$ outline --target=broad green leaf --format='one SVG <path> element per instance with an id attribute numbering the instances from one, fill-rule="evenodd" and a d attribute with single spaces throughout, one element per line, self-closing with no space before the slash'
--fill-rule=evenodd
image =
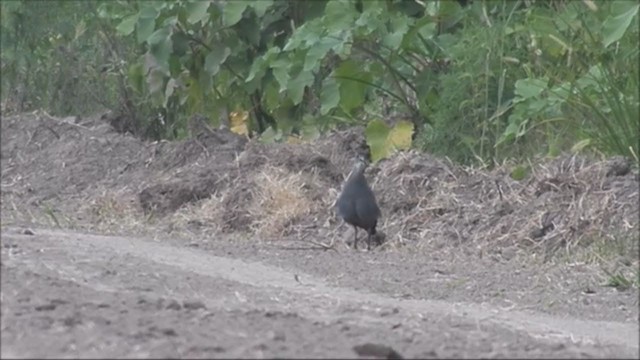
<path id="1" fill-rule="evenodd" d="M 360 28 L 361 34 L 362 35 L 366 36 L 371 34 L 383 26 L 385 26 L 382 17 L 386 3 L 379 1 L 363 1 L 363 12 L 356 21 L 355 25 Z"/>
<path id="2" fill-rule="evenodd" d="M 385 157 L 387 153 L 386 143 L 390 130 L 385 123 L 381 120 L 376 119 L 369 122 L 365 130 L 365 135 L 366 141 L 370 149 L 372 161 L 375 162 Z"/>
<path id="3" fill-rule="evenodd" d="M 441 22 L 444 29 L 448 29 L 458 23 L 464 16 L 464 12 L 460 5 L 457 1 L 440 1 L 439 3 L 440 7 L 438 12 L 439 18 Z"/>
<path id="4" fill-rule="evenodd" d="M 333 77 L 327 77 L 323 82 L 320 99 L 321 103 L 321 109 L 320 111 L 321 115 L 326 115 L 339 104 L 340 98 L 340 92 L 338 84 Z"/>
<path id="5" fill-rule="evenodd" d="M 275 78 L 280 86 L 280 92 L 284 91 L 287 87 L 289 80 L 289 71 L 290 63 L 288 59 L 281 57 L 271 63 L 271 67 Z"/>
<path id="6" fill-rule="evenodd" d="M 549 80 L 545 78 L 541 79 L 535 79 L 527 78 L 516 81 L 515 86 L 515 93 L 522 98 L 525 99 L 531 98 L 539 95 L 546 89 L 548 81 Z"/>
<path id="7" fill-rule="evenodd" d="M 151 6 L 143 8 L 140 13 L 140 17 L 138 18 L 136 30 L 136 35 L 138 43 L 144 43 L 150 37 L 154 30 L 155 26 L 155 21 L 157 14 L 156 10 Z"/>
<path id="8" fill-rule="evenodd" d="M 252 64 L 248 75 L 245 80 L 245 83 L 249 83 L 256 78 L 260 81 L 264 76 L 269 65 L 277 56 L 280 52 L 279 47 L 272 47 L 263 55 L 254 60 Z"/>
<path id="9" fill-rule="evenodd" d="M 164 9 L 168 7 L 167 6 L 171 4 L 171 2 L 163 1 L 149 1 L 148 3 L 152 5 L 155 9 L 158 13 L 159 12 Z"/>
<path id="10" fill-rule="evenodd" d="M 213 50 L 206 56 L 205 60 L 204 69 L 211 75 L 216 75 L 219 71 L 220 67 L 226 60 L 231 53 L 231 51 L 227 46 L 222 50 Z"/>
<path id="11" fill-rule="evenodd" d="M 176 32 L 172 35 L 173 49 L 173 55 L 180 57 L 190 52 L 190 48 L 189 43 L 190 39 L 185 33 L 181 32 Z"/>
<path id="12" fill-rule="evenodd" d="M 116 28 L 117 32 L 121 34 L 122 35 L 128 36 L 129 35 L 134 31 L 135 25 L 138 19 L 138 14 L 137 14 L 126 17 Z"/>
<path id="13" fill-rule="evenodd" d="M 252 2 L 247 0 L 234 0 L 232 1 L 227 1 L 223 6 L 223 22 L 225 26 L 230 26 L 234 25 L 240 21 L 245 10 Z"/>
<path id="14" fill-rule="evenodd" d="M 309 71 L 300 71 L 298 75 L 293 79 L 289 83 L 287 88 L 289 97 L 293 102 L 294 106 L 300 104 L 303 98 L 304 92 L 305 87 L 313 84 L 314 78 L 313 73 Z"/>
<path id="15" fill-rule="evenodd" d="M 149 51 L 155 59 L 159 68 L 167 75 L 170 73 L 169 68 L 169 58 L 173 48 L 172 43 L 171 37 L 169 35 L 170 31 L 166 27 L 155 32 L 149 39 L 155 41 L 152 43 L 150 43 Z"/>
<path id="16" fill-rule="evenodd" d="M 329 33 L 341 32 L 352 27 L 356 19 L 360 14 L 356 11 L 354 2 L 342 0 L 330 0 L 325 7 L 325 13 L 323 18 L 323 22 L 326 28 Z"/>
<path id="17" fill-rule="evenodd" d="M 154 19 L 159 15 L 158 11 L 155 7 L 151 5 L 147 5 L 147 6 L 142 7 L 139 13 L 139 17 L 150 18 L 154 18 Z"/>
<path id="18" fill-rule="evenodd" d="M 263 93 L 263 100 L 268 111 L 273 112 L 280 106 L 281 102 L 279 91 L 279 87 L 276 81 L 270 79 L 264 88 Z"/>
<path id="19" fill-rule="evenodd" d="M 633 19 L 637 14 L 640 6 L 637 1 L 614 1 L 611 5 L 611 13 L 604 22 L 602 30 L 604 37 L 602 41 L 605 48 L 617 41 L 622 37 L 630 25 Z"/>
<path id="20" fill-rule="evenodd" d="M 211 1 L 193 1 L 186 4 L 186 11 L 188 15 L 187 21 L 192 24 L 202 21 L 204 25 L 207 22 L 202 20 L 209 18 L 208 9 Z"/>
<path id="21" fill-rule="evenodd" d="M 334 72 L 334 76 L 339 83 L 340 91 L 340 104 L 345 112 L 349 112 L 363 104 L 365 97 L 365 93 L 371 81 L 371 75 L 362 71 L 362 65 L 352 60 L 346 60 Z"/>
<path id="22" fill-rule="evenodd" d="M 151 34 L 147 40 L 147 41 L 150 45 L 154 45 L 159 44 L 166 41 L 169 37 L 171 33 L 170 28 L 168 27 L 164 27 L 157 30 Z"/>
<path id="23" fill-rule="evenodd" d="M 417 34 L 419 34 L 426 39 L 431 39 L 436 35 L 437 31 L 437 21 L 430 17 L 423 17 L 412 24 L 409 29 L 403 40 L 403 48 L 409 48 L 415 44 Z"/>
<path id="24" fill-rule="evenodd" d="M 603 76 L 603 71 L 601 65 L 594 65 L 589 69 L 588 73 L 583 76 L 576 81 L 578 88 L 583 89 L 588 87 L 593 86 L 597 87 L 603 80 L 604 74 Z"/>
<path id="25" fill-rule="evenodd" d="M 267 62 L 264 57 L 260 57 L 256 59 L 255 59 L 245 80 L 245 83 L 249 83 L 254 80 L 254 78 L 262 79 L 262 78 L 265 74 L 267 67 Z"/>
<path id="26" fill-rule="evenodd" d="M 325 56 L 329 50 L 334 48 L 340 44 L 343 40 L 332 38 L 327 37 L 322 39 L 319 43 L 311 47 L 307 52 L 303 69 L 305 71 L 309 71 L 315 69 L 319 66 L 320 62 Z"/>
<path id="27" fill-rule="evenodd" d="M 262 143 L 271 144 L 276 142 L 276 139 L 278 134 L 272 127 L 268 127 L 264 132 L 260 134 L 259 141 Z"/>
<path id="28" fill-rule="evenodd" d="M 177 57 L 175 53 L 171 53 L 173 54 L 170 54 L 168 62 L 169 62 L 169 70 L 170 76 L 174 76 L 173 75 L 177 76 L 182 72 L 183 68 L 183 66 L 178 56 Z"/>
<path id="29" fill-rule="evenodd" d="M 143 84 L 144 80 L 143 67 L 139 61 L 129 66 L 128 71 L 128 79 L 132 87 L 137 93 L 141 93 L 143 90 Z"/>
<path id="30" fill-rule="evenodd" d="M 254 9 L 256 14 L 259 18 L 263 17 L 266 12 L 267 9 L 272 6 L 273 2 L 273 0 L 257 0 L 259 1 L 254 1 L 251 5 L 253 9 Z"/>
<path id="31" fill-rule="evenodd" d="M 311 21 L 313 22 L 303 24 L 294 31 L 287 41 L 282 50 L 286 52 L 298 48 L 305 40 L 304 38 L 308 32 L 309 34 L 308 28 L 313 26 L 318 21 Z"/>
<path id="32" fill-rule="evenodd" d="M 393 32 L 392 32 L 383 37 L 383 43 L 390 48 L 396 51 L 400 46 L 405 35 L 409 29 L 409 19 L 405 16 L 397 16 L 392 18 L 391 23 L 392 29 L 393 27 Z"/>

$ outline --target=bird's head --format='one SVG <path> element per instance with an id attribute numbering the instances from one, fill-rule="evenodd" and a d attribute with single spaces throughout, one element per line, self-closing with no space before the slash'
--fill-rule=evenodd
<path id="1" fill-rule="evenodd" d="M 363 155 L 359 154 L 355 156 L 354 161 L 354 169 L 356 173 L 362 173 L 367 168 L 369 164 L 369 160 Z"/>

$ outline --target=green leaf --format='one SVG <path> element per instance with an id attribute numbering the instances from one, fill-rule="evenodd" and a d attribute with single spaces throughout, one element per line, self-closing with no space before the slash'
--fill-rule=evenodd
<path id="1" fill-rule="evenodd" d="M 255 47 L 259 47 L 262 33 L 260 26 L 259 19 L 253 16 L 247 18 L 242 21 L 242 26 L 238 26 L 235 30 L 239 38 L 242 39 Z"/>
<path id="2" fill-rule="evenodd" d="M 529 172 L 529 168 L 527 166 L 519 165 L 515 167 L 514 167 L 510 174 L 511 178 L 517 181 L 521 181 L 522 180 L 527 176 Z"/>
<path id="3" fill-rule="evenodd" d="M 206 56 L 205 61 L 204 68 L 211 76 L 216 75 L 219 71 L 221 63 L 222 65 L 231 53 L 231 50 L 226 46 L 222 51 L 218 50 L 213 50 Z"/>
<path id="4" fill-rule="evenodd" d="M 387 138 L 390 132 L 390 130 L 387 126 L 382 120 L 377 119 L 369 122 L 365 130 L 365 135 L 366 141 L 370 149 L 372 161 L 375 162 L 385 157 L 387 152 L 386 145 Z"/>
<path id="5" fill-rule="evenodd" d="M 159 10 L 154 7 L 155 6 L 148 5 L 143 7 L 142 7 L 139 13 L 139 17 L 149 18 L 153 18 L 155 19 L 159 14 Z"/>
<path id="6" fill-rule="evenodd" d="M 263 17 L 266 12 L 267 9 L 272 6 L 273 2 L 273 0 L 261 0 L 257 1 L 254 1 L 251 6 L 254 10 L 256 14 L 259 18 Z"/>
<path id="7" fill-rule="evenodd" d="M 305 71 L 309 71 L 315 69 L 319 66 L 321 60 L 324 58 L 328 51 L 336 47 L 344 41 L 334 38 L 327 38 L 322 39 L 319 43 L 311 47 L 307 52 L 303 69 Z"/>
<path id="8" fill-rule="evenodd" d="M 230 26 L 234 25 L 239 22 L 242 18 L 243 13 L 247 7 L 247 6 L 251 4 L 251 1 L 245 0 L 234 0 L 232 1 L 227 1 L 223 6 L 223 22 L 225 26 Z"/>
<path id="9" fill-rule="evenodd" d="M 280 53 L 280 49 L 277 47 L 271 47 L 265 54 L 255 59 L 245 80 L 245 83 L 249 83 L 256 79 L 259 81 L 263 78 L 269 65 L 276 57 Z"/>
<path id="10" fill-rule="evenodd" d="M 155 21 L 157 14 L 155 8 L 149 6 L 142 9 L 139 17 L 137 22 L 136 33 L 138 43 L 144 43 L 150 37 L 154 30 L 155 26 Z"/>
<path id="11" fill-rule="evenodd" d="M 409 21 L 407 17 L 403 16 L 395 16 L 391 21 L 392 28 L 395 29 L 391 33 L 384 36 L 383 41 L 384 44 L 392 49 L 397 50 L 400 46 L 405 35 L 409 29 Z"/>
<path id="12" fill-rule="evenodd" d="M 545 78 L 541 79 L 535 79 L 527 78 L 516 81 L 515 86 L 515 94 L 524 99 L 535 97 L 541 94 L 547 87 L 548 79 Z"/>
<path id="13" fill-rule="evenodd" d="M 371 80 L 371 74 L 364 72 L 361 65 L 353 60 L 346 60 L 334 72 L 334 76 L 338 82 L 340 87 L 340 104 L 344 111 L 348 112 L 362 105 L 365 98 L 365 94 Z"/>
<path id="14" fill-rule="evenodd" d="M 325 7 L 324 20 L 324 25 L 329 33 L 341 32 L 351 28 L 357 18 L 360 14 L 356 11 L 354 3 L 350 1 L 340 0 L 330 0 Z"/>
<path id="15" fill-rule="evenodd" d="M 193 1 L 186 4 L 186 11 L 188 15 L 187 22 L 194 24 L 198 22 L 202 21 L 203 24 L 206 23 L 205 19 L 208 19 L 209 15 L 208 10 L 210 3 L 209 1 Z"/>
<path id="16" fill-rule="evenodd" d="M 273 74 L 280 86 L 280 92 L 284 91 L 287 87 L 289 80 L 289 71 L 290 63 L 288 59 L 282 57 L 272 62 L 271 66 Z"/>
<path id="17" fill-rule="evenodd" d="M 137 14 L 126 17 L 116 28 L 116 31 L 122 35 L 127 36 L 131 34 L 134 30 L 135 29 L 135 25 L 138 19 L 138 14 Z"/>
<path id="18" fill-rule="evenodd" d="M 623 36 L 633 19 L 637 15 L 640 5 L 637 1 L 616 1 L 611 4 L 611 13 L 604 22 L 602 30 L 604 37 L 602 41 L 605 48 L 617 41 Z"/>
<path id="19" fill-rule="evenodd" d="M 294 106 L 300 104 L 303 98 L 304 92 L 305 87 L 312 85 L 314 81 L 314 77 L 312 72 L 308 71 L 300 71 L 296 78 L 292 79 L 289 83 L 287 88 L 289 97 L 293 102 Z"/>
<path id="20" fill-rule="evenodd" d="M 278 132 L 275 131 L 272 127 L 268 127 L 264 132 L 260 134 L 259 141 L 266 144 L 271 144 L 276 142 L 278 136 Z"/>
<path id="21" fill-rule="evenodd" d="M 127 77 L 133 89 L 138 93 L 142 93 L 143 89 L 144 76 L 143 73 L 143 67 L 141 63 L 137 62 L 128 67 L 128 75 Z"/>
<path id="22" fill-rule="evenodd" d="M 457 23 L 463 18 L 464 14 L 461 7 L 459 3 L 455 1 L 441 1 L 439 3 L 440 7 L 438 13 L 441 22 L 444 29 L 448 29 Z"/>
<path id="23" fill-rule="evenodd" d="M 357 27 L 361 28 L 362 34 L 366 36 L 385 26 L 383 18 L 383 12 L 385 11 L 386 5 L 384 2 L 378 1 L 365 1 L 362 3 L 363 7 L 363 11 L 358 18 L 355 23 Z"/>
<path id="24" fill-rule="evenodd" d="M 262 78 L 265 74 L 267 67 L 267 62 L 264 57 L 260 57 L 256 59 L 255 59 L 245 80 L 245 83 L 248 83 L 254 80 L 254 78 L 262 79 Z"/>
<path id="25" fill-rule="evenodd" d="M 165 1 L 151 1 L 147 3 L 149 3 L 154 7 L 157 12 L 159 12 L 164 9 L 171 5 L 171 2 Z"/>
<path id="26" fill-rule="evenodd" d="M 190 39 L 185 33 L 181 32 L 176 32 L 172 35 L 173 49 L 173 55 L 181 57 L 191 51 L 189 44 Z"/>
<path id="27" fill-rule="evenodd" d="M 157 30 L 151 34 L 147 40 L 148 44 L 150 45 L 154 45 L 159 44 L 166 41 L 169 37 L 171 33 L 170 28 L 168 27 L 164 27 Z"/>
<path id="28" fill-rule="evenodd" d="M 159 68 L 167 75 L 169 75 L 169 57 L 173 48 L 172 41 L 170 35 L 171 32 L 169 28 L 162 28 L 153 33 L 148 40 L 149 45 L 150 43 L 149 52 L 155 61 L 155 67 Z"/>
<path id="29" fill-rule="evenodd" d="M 263 92 L 263 100 L 266 106 L 267 110 L 273 113 L 280 105 L 281 101 L 279 93 L 279 88 L 277 82 L 272 79 L 270 79 L 265 86 Z"/>
<path id="30" fill-rule="evenodd" d="M 179 57 L 174 54 L 170 54 L 168 61 L 169 63 L 169 72 L 170 76 L 176 75 L 174 76 L 176 76 L 180 74 L 183 69 L 183 67 Z"/>
<path id="31" fill-rule="evenodd" d="M 338 84 L 334 77 L 327 77 L 323 82 L 321 94 L 320 98 L 321 104 L 321 115 L 326 115 L 339 104 L 340 100 L 340 92 Z"/>

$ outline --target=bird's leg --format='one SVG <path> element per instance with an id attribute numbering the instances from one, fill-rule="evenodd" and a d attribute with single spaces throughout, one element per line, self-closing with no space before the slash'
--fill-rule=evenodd
<path id="1" fill-rule="evenodd" d="M 370 231 L 368 231 L 367 244 L 367 250 L 370 251 L 371 238 L 372 236 Z"/>
<path id="2" fill-rule="evenodd" d="M 357 230 L 358 230 L 356 226 L 354 226 L 354 232 L 355 236 L 354 241 L 354 249 L 357 249 L 357 244 L 358 240 L 357 235 Z"/>

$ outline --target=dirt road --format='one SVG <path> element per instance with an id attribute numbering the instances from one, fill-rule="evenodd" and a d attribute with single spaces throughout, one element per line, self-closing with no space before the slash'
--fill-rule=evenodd
<path id="1" fill-rule="evenodd" d="M 354 347 L 370 343 L 390 347 L 405 357 L 433 358 L 438 357 L 638 357 L 638 324 L 563 318 L 475 304 L 430 300 L 404 300 L 373 292 L 329 285 L 324 279 L 270 265 L 227 257 L 224 250 L 209 251 L 145 239 L 103 236 L 38 229 L 31 236 L 18 228 L 2 228 L 2 357 L 249 357 L 357 357 Z"/>

